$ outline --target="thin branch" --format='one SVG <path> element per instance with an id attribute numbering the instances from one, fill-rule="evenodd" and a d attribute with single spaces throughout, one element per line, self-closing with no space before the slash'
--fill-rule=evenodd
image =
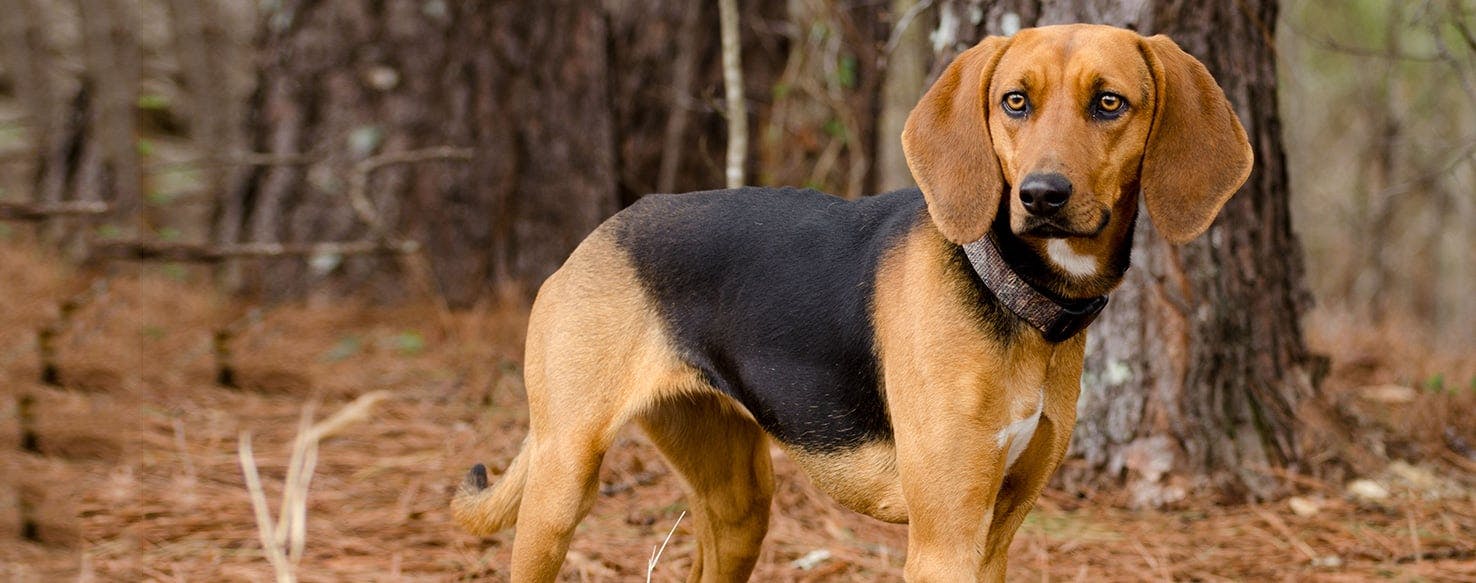
<path id="1" fill-rule="evenodd" d="M 274 569 L 278 583 L 293 583 L 296 579 L 296 571 L 305 550 L 308 494 L 317 459 L 320 442 L 350 424 L 366 417 L 373 406 L 390 396 L 390 392 L 381 390 L 364 394 L 322 422 L 314 424 L 312 420 L 314 405 L 310 404 L 303 411 L 298 433 L 294 441 L 283 486 L 279 520 L 273 522 L 251 448 L 250 432 L 241 432 L 238 442 L 238 452 L 247 488 L 250 494 L 259 536 L 265 554 Z"/>
<path id="2" fill-rule="evenodd" d="M 99 202 L 72 202 L 47 205 L 40 205 L 4 202 L 0 202 L 0 220 L 11 221 L 26 221 L 31 222 L 42 221 L 61 216 L 98 215 L 108 214 L 112 210 L 109 205 Z"/>
<path id="3" fill-rule="evenodd" d="M 1356 57 L 1388 59 L 1428 63 L 1436 63 L 1444 60 L 1441 55 L 1409 54 L 1397 51 L 1378 49 L 1349 45 L 1332 39 L 1319 36 L 1304 29 L 1289 19 L 1281 19 L 1281 23 L 1291 30 L 1295 34 L 1306 40 L 1311 44 L 1320 49 Z"/>
<path id="4" fill-rule="evenodd" d="M 268 258 L 297 256 L 387 254 L 403 254 L 416 252 L 420 247 L 416 241 L 375 241 L 324 242 L 296 244 L 268 243 L 250 243 L 215 246 L 194 244 L 147 242 L 110 242 L 97 245 L 92 249 L 96 258 L 150 261 L 169 261 L 189 263 L 213 263 L 236 258 Z"/>
<path id="5" fill-rule="evenodd" d="M 240 152 L 232 154 L 175 161 L 162 161 L 144 165 L 145 170 L 153 172 L 168 171 L 183 168 L 195 168 L 205 166 L 302 166 L 315 164 L 325 160 L 321 155 L 296 153 L 280 154 L 257 152 Z"/>
<path id="6" fill-rule="evenodd" d="M 238 456 L 252 505 L 258 530 L 259 540 L 268 561 L 273 568 L 277 583 L 295 583 L 295 574 L 283 551 L 282 547 L 274 538 L 275 528 L 261 482 L 251 445 L 251 434 L 243 431 L 238 438 Z"/>
<path id="7" fill-rule="evenodd" d="M 726 111 L 729 133 L 726 163 L 726 185 L 730 188 L 736 188 L 743 185 L 748 141 L 747 130 L 747 108 L 745 100 L 741 59 L 741 43 L 736 0 L 719 0 L 722 57 L 724 76 Z"/>
<path id="8" fill-rule="evenodd" d="M 920 0 L 909 8 L 898 20 L 892 30 L 883 52 L 883 59 L 889 57 L 900 43 L 903 35 L 917 16 L 932 6 L 934 0 Z"/>
<path id="9" fill-rule="evenodd" d="M 659 548 L 653 548 L 653 553 L 648 562 L 648 566 L 646 576 L 646 582 L 650 583 L 655 568 L 658 563 L 660 558 L 687 511 L 683 510 L 666 536 Z"/>
<path id="10" fill-rule="evenodd" d="M 436 160 L 451 160 L 470 161 L 475 153 L 472 149 L 447 146 L 442 146 L 415 150 L 387 153 L 370 157 L 355 164 L 350 179 L 348 194 L 350 205 L 360 220 L 370 227 L 370 239 L 381 237 L 385 230 L 385 226 L 377 210 L 369 199 L 367 193 L 369 181 L 375 171 L 388 166 L 415 163 Z"/>

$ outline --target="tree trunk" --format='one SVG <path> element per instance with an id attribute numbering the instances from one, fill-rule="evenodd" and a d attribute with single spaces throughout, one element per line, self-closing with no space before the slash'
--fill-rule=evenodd
<path id="1" fill-rule="evenodd" d="M 5 0 L 0 7 L 10 17 L 5 20 L 3 50 L 19 96 L 28 110 L 33 148 L 29 162 L 33 202 L 52 209 L 69 202 L 100 202 L 110 208 L 107 232 L 128 236 L 139 226 L 139 208 L 143 186 L 140 172 L 135 112 L 140 74 L 139 48 L 133 34 L 129 8 L 116 0 L 79 0 L 65 5 L 27 0 Z M 45 239 L 62 246 L 71 258 L 84 258 L 96 218 L 49 216 L 41 232 Z M 66 54 L 80 54 L 82 67 L 75 74 L 66 67 Z M 57 31 L 73 26 L 79 34 L 73 37 Z"/>
<path id="2" fill-rule="evenodd" d="M 1314 393 L 1313 365 L 1301 336 L 1300 317 L 1311 303 L 1302 283 L 1301 249 L 1290 228 L 1288 186 L 1276 97 L 1276 72 L 1273 45 L 1277 0 L 1201 3 L 1179 0 L 1023 2 L 1012 0 L 990 4 L 957 0 L 941 5 L 940 26 L 951 27 L 939 37 L 958 40 L 937 48 L 947 56 L 988 33 L 1009 32 L 1011 28 L 1069 22 L 1097 22 L 1168 35 L 1206 64 L 1236 108 L 1255 150 L 1256 167 L 1243 189 L 1228 203 L 1206 236 L 1179 248 L 1165 242 L 1146 219 L 1138 222 L 1131 270 L 1099 321 L 1091 329 L 1078 419 L 1070 456 L 1058 479 L 1067 487 L 1126 486 L 1130 505 L 1143 506 L 1169 505 L 1194 492 L 1213 492 L 1231 499 L 1275 496 L 1279 483 L 1265 469 L 1296 467 L 1305 454 L 1299 448 L 1296 415 L 1301 404 Z"/>
<path id="3" fill-rule="evenodd" d="M 471 161 L 439 160 L 385 167 L 368 179 L 367 198 L 376 221 L 395 234 L 424 242 L 439 289 L 453 305 L 471 302 L 493 281 L 524 292 L 547 276 L 591 229 L 616 210 L 614 135 L 609 105 L 607 23 L 599 7 L 580 2 L 390 2 L 295 0 L 266 9 L 258 92 L 252 107 L 255 150 L 283 157 L 307 157 L 311 163 L 264 165 L 249 173 L 220 214 L 222 243 L 344 241 L 373 235 L 369 220 L 351 208 L 349 185 L 354 166 L 380 154 L 450 146 L 470 149 Z M 272 295 L 298 295 L 338 268 L 339 257 L 308 261 L 272 260 L 250 281 Z M 385 284 L 383 258 L 350 258 L 342 268 L 346 285 Z"/>
<path id="4" fill-rule="evenodd" d="M 878 190 L 882 192 L 914 186 L 913 178 L 906 164 L 900 138 L 906 119 L 926 88 L 931 51 L 928 44 L 928 26 L 922 5 L 916 0 L 890 0 L 892 33 L 885 48 L 880 113 L 876 151 L 876 169 Z"/>
<path id="5" fill-rule="evenodd" d="M 721 186 L 722 118 L 703 102 L 721 88 L 716 11 L 703 4 L 668 0 L 598 3 L 567 0 L 532 3 L 509 0 L 487 2 L 353 1 L 293 0 L 268 10 L 259 49 L 264 58 L 251 114 L 255 150 L 298 160 L 255 168 L 223 204 L 217 229 L 222 243 L 350 240 L 374 234 L 349 204 L 348 177 L 357 165 L 377 155 L 442 146 L 469 148 L 470 162 L 434 161 L 383 168 L 368 183 L 373 210 L 393 234 L 423 242 L 441 293 L 454 305 L 466 305 L 493 287 L 526 299 L 590 230 L 625 204 L 657 189 L 683 191 Z M 391 293 L 397 280 L 379 257 L 352 258 L 341 265 L 332 257 L 309 261 L 274 260 L 248 280 L 272 295 L 299 295 L 335 272 L 341 287 L 372 283 Z M 756 45 L 763 33 L 745 33 L 744 50 L 762 57 L 744 72 L 751 79 L 746 96 L 765 95 L 783 44 Z M 742 19 L 761 32 L 782 2 L 745 2 Z"/>

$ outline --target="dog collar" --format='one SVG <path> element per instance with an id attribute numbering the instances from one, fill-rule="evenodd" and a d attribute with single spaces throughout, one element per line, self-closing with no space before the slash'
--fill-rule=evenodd
<path id="1" fill-rule="evenodd" d="M 1069 339 L 1092 323 L 1107 303 L 1107 296 L 1103 296 L 1074 300 L 1056 298 L 1040 291 L 1023 279 L 1005 261 L 992 237 L 987 234 L 982 238 L 962 246 L 975 273 L 983 283 L 1006 308 L 1042 333 L 1046 341 L 1054 343 Z"/>

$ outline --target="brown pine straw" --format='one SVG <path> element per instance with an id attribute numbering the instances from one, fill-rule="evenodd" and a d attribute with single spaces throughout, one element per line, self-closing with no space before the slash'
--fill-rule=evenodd
<path id="1" fill-rule="evenodd" d="M 29 251 L 0 247 L 0 356 L 0 407 L 1 419 L 22 392 L 33 397 L 40 454 L 22 453 L 14 429 L 0 429 L 0 571 L 22 580 L 173 581 L 256 581 L 276 579 L 269 553 L 295 554 L 298 581 L 506 581 L 512 531 L 481 540 L 456 531 L 446 506 L 456 483 L 471 464 L 482 460 L 497 474 L 525 436 L 526 414 L 519 364 L 523 312 L 490 305 L 450 314 L 429 303 L 401 308 L 367 308 L 340 301 L 270 308 L 235 344 L 241 390 L 217 387 L 209 347 L 214 332 L 249 308 L 201 291 L 198 283 L 145 274 L 113 276 L 107 297 L 77 312 L 70 330 L 56 339 L 63 388 L 42 386 L 35 350 L 24 348 L 53 316 L 57 299 L 87 286 L 87 279 Z M 1313 516 L 1298 516 L 1283 502 L 1225 506 L 1198 497 L 1167 511 L 1136 511 L 1114 506 L 1115 492 L 1091 492 L 1083 498 L 1051 489 L 1028 519 L 1011 551 L 1011 581 L 1476 581 L 1476 510 L 1469 462 L 1436 441 L 1401 440 L 1438 415 L 1470 420 L 1469 397 L 1425 392 L 1400 416 L 1349 439 L 1362 444 L 1378 436 L 1405 459 L 1454 486 L 1436 493 L 1375 473 L 1393 493 L 1386 501 L 1360 502 L 1344 493 L 1348 476 L 1328 478 L 1268 470 L 1293 492 L 1324 504 Z M 651 581 L 683 581 L 696 551 L 680 483 L 638 431 L 626 430 L 613 445 L 600 474 L 602 493 L 576 535 L 561 578 L 566 581 L 639 581 L 646 575 L 651 554 L 672 533 L 651 573 Z M 773 517 L 753 581 L 897 581 L 906 555 L 906 527 L 884 524 L 842 509 L 818 492 L 776 448 L 777 481 Z M 358 399 L 377 399 L 370 415 L 317 433 L 315 463 L 305 464 L 304 404 L 338 412 Z M 245 483 L 237 438 L 247 431 L 260 485 L 258 504 L 280 503 L 265 532 Z M 1370 332 L 1367 345 L 1323 344 L 1336 363 L 1382 353 Z M 1363 383 L 1335 365 L 1326 397 L 1341 400 Z M 18 500 L 28 504 L 40 543 L 19 539 Z M 1381 360 L 1377 383 L 1428 373 Z M 793 561 L 821 548 L 831 557 L 804 571 Z M 287 484 L 304 484 L 312 484 L 284 514 Z M 1446 369 L 1453 380 L 1469 373 Z"/>

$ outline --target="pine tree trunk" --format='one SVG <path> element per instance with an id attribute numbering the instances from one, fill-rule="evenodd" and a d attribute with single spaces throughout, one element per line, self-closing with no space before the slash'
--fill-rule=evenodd
<path id="1" fill-rule="evenodd" d="M 368 190 L 374 210 L 395 236 L 423 242 L 439 292 L 453 305 L 466 305 L 493 289 L 526 299 L 598 223 L 640 196 L 658 190 L 686 191 L 721 186 L 722 121 L 716 110 L 702 106 L 718 87 L 717 12 L 708 5 L 675 0 L 600 3 L 573 0 L 464 2 L 288 0 L 266 9 L 257 94 L 250 109 L 253 149 L 283 158 L 282 163 L 254 168 L 220 207 L 216 229 L 220 242 L 301 242 L 360 239 L 374 232 L 348 204 L 348 178 L 355 165 L 377 155 L 443 146 L 469 149 L 470 161 L 431 161 L 386 167 L 375 173 Z M 369 287 L 393 294 L 402 278 L 383 257 L 350 257 L 341 265 L 332 257 L 314 261 L 274 260 L 246 278 L 251 287 L 274 296 L 298 296 L 308 290 Z M 748 70 L 748 98 L 767 94 L 784 47 L 753 43 L 784 4 L 772 1 L 744 3 L 742 19 L 754 27 L 745 35 L 744 50 L 759 56 Z"/>
<path id="2" fill-rule="evenodd" d="M 470 149 L 470 161 L 442 160 L 384 167 L 369 181 L 368 196 L 379 221 L 398 235 L 424 242 L 440 292 L 454 305 L 472 302 L 493 282 L 524 292 L 547 276 L 591 229 L 617 209 L 613 126 L 610 113 L 606 21 L 599 6 L 584 2 L 460 2 L 295 0 L 266 10 L 258 93 L 251 111 L 256 150 L 284 157 L 304 156 L 314 163 L 262 166 L 247 177 L 220 215 L 227 223 L 216 226 L 229 242 L 302 242 L 357 239 L 371 232 L 348 202 L 348 179 L 354 165 L 374 155 L 444 146 Z M 336 267 L 332 257 L 313 262 L 273 260 L 254 279 L 255 286 L 274 295 L 299 294 Z M 352 258 L 343 267 L 345 285 L 386 284 L 384 258 Z"/>
<path id="3" fill-rule="evenodd" d="M 1277 0 L 1203 3 L 1179 0 L 1026 2 L 1011 0 L 994 3 L 957 0 L 943 3 L 940 23 L 957 42 L 943 48 L 944 58 L 988 33 L 999 34 L 1015 27 L 1091 21 L 1168 35 L 1207 65 L 1236 108 L 1256 153 L 1256 169 L 1205 236 L 1180 248 L 1165 243 L 1145 218 L 1138 223 L 1132 269 L 1089 335 L 1087 362 L 1071 454 L 1058 480 L 1067 487 L 1125 486 L 1132 506 L 1163 506 L 1200 491 L 1235 499 L 1275 496 L 1279 483 L 1265 470 L 1297 466 L 1305 453 L 1299 449 L 1296 413 L 1315 390 L 1314 368 L 1300 331 L 1300 318 L 1311 302 L 1304 287 L 1300 246 L 1290 227 L 1288 186 L 1276 97 L 1274 41 Z"/>

